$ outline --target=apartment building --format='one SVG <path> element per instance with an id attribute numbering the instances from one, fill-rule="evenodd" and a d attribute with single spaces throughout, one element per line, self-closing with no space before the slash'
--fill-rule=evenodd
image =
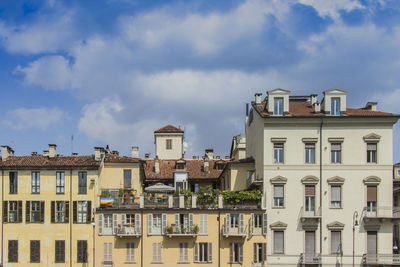
<path id="1" fill-rule="evenodd" d="M 347 108 L 347 92 L 340 89 L 326 90 L 320 103 L 317 95 L 303 96 L 291 96 L 290 91 L 282 89 L 269 90 L 263 100 L 262 94 L 256 94 L 246 117 L 246 156 L 254 158 L 255 175 L 263 178 L 263 188 L 268 215 L 268 238 L 267 257 L 269 266 L 295 266 L 299 265 L 328 266 L 351 266 L 354 258 L 355 266 L 394 265 L 399 259 L 393 255 L 393 223 L 398 220 L 398 214 L 393 212 L 392 204 L 393 142 L 393 126 L 400 116 L 377 110 L 377 103 L 370 102 L 363 108 Z"/>

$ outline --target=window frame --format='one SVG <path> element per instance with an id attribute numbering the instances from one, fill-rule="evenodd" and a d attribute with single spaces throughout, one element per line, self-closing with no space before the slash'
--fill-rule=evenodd
<path id="1" fill-rule="evenodd" d="M 87 172 L 85 171 L 82 171 L 78 172 L 78 194 L 87 194 Z"/>
<path id="2" fill-rule="evenodd" d="M 9 194 L 18 194 L 18 172 L 16 171 L 10 171 L 9 174 Z"/>
<path id="3" fill-rule="evenodd" d="M 41 201 L 31 201 L 30 204 L 30 223 L 40 223 L 41 221 Z M 35 213 L 37 217 L 38 216 L 39 219 L 37 220 L 33 219 L 35 218 Z M 35 205 L 35 209 L 34 211 L 34 207 Z M 37 211 L 36 209 L 37 207 Z"/>
<path id="4" fill-rule="evenodd" d="M 55 263 L 65 263 L 65 240 L 55 240 Z"/>
<path id="5" fill-rule="evenodd" d="M 331 147 L 331 164 L 341 164 L 343 162 L 342 153 L 343 148 L 342 146 L 342 142 L 332 142 L 330 143 Z M 332 147 L 334 145 L 338 145 L 340 146 L 340 150 L 333 150 Z M 339 158 L 338 160 L 338 156 L 339 154 Z"/>
<path id="6" fill-rule="evenodd" d="M 283 230 L 273 230 L 273 254 L 276 255 L 284 255 L 285 253 L 285 231 Z M 275 245 L 276 243 L 276 239 L 274 238 L 278 237 L 276 235 L 277 233 L 281 233 L 282 235 L 282 252 L 277 252 Z"/>
<path id="7" fill-rule="evenodd" d="M 40 172 L 36 171 L 32 171 L 31 174 L 31 194 L 40 194 Z"/>
<path id="8" fill-rule="evenodd" d="M 30 263 L 40 263 L 40 255 L 41 257 L 40 248 L 40 240 L 30 240 Z M 33 250 L 36 249 L 36 251 Z M 37 260 L 36 258 L 37 256 Z"/>
<path id="9" fill-rule="evenodd" d="M 284 112 L 284 98 L 282 97 L 274 97 L 274 106 L 273 115 L 276 116 L 283 116 Z"/>
<path id="10" fill-rule="evenodd" d="M 19 251 L 18 240 L 8 240 L 8 262 L 11 263 L 18 263 L 18 256 Z"/>
<path id="11" fill-rule="evenodd" d="M 166 150 L 172 150 L 172 139 L 170 138 L 168 139 L 166 139 Z"/>
<path id="12" fill-rule="evenodd" d="M 305 164 L 315 164 L 316 162 L 316 143 L 314 142 L 305 142 L 304 145 L 305 150 L 304 152 L 305 160 Z M 313 155 L 310 154 L 310 151 L 313 151 Z"/>
<path id="13" fill-rule="evenodd" d="M 80 263 L 88 263 L 88 244 L 87 240 L 77 240 L 77 262 Z"/>
<path id="14" fill-rule="evenodd" d="M 340 255 L 343 250 L 342 246 L 343 242 L 342 235 L 342 230 L 331 230 L 330 233 L 330 255 Z M 332 234 L 335 233 L 339 233 L 340 237 L 340 241 L 338 247 L 339 245 L 340 251 L 335 250 L 337 251 L 335 253 L 333 250 L 333 239 Z"/>
<path id="15" fill-rule="evenodd" d="M 63 171 L 57 171 L 56 174 L 56 194 L 65 194 L 65 172 Z"/>
<path id="16" fill-rule="evenodd" d="M 123 178 L 124 188 L 131 188 L 132 186 L 132 170 L 130 169 L 124 169 L 123 172 Z M 128 179 L 129 178 L 129 183 L 127 183 Z M 129 177 L 127 175 L 129 172 Z"/>
<path id="17" fill-rule="evenodd" d="M 366 142 L 366 151 L 367 153 L 366 158 L 366 162 L 369 164 L 377 164 L 378 162 L 378 142 Z M 368 149 L 369 145 L 375 145 L 375 150 L 370 150 Z"/>
<path id="18" fill-rule="evenodd" d="M 339 97 L 331 97 L 331 106 L 330 115 L 333 116 L 340 116 L 341 111 L 340 110 L 341 102 L 341 98 Z"/>
<path id="19" fill-rule="evenodd" d="M 127 242 L 125 246 L 126 248 L 126 256 L 125 263 L 136 263 L 135 258 L 135 242 Z"/>
<path id="20" fill-rule="evenodd" d="M 273 191 L 273 195 L 272 193 L 273 199 L 272 205 L 273 204 L 272 208 L 285 208 L 285 185 L 283 184 L 274 184 L 272 185 Z M 283 195 L 282 199 L 282 203 L 281 207 L 280 205 L 274 205 L 276 204 L 275 201 L 277 199 L 279 199 L 279 197 L 275 197 L 275 187 L 282 187 L 282 191 Z"/>
<path id="21" fill-rule="evenodd" d="M 283 142 L 274 142 L 273 145 L 273 163 L 276 164 L 284 164 L 285 162 L 285 143 Z"/>
<path id="22" fill-rule="evenodd" d="M 206 263 L 208 262 L 208 258 L 209 254 L 208 251 L 209 250 L 208 246 L 208 242 L 199 242 L 198 245 L 198 262 L 201 263 Z"/>
<path id="23" fill-rule="evenodd" d="M 342 185 L 338 184 L 333 184 L 331 185 L 330 186 L 330 208 L 333 209 L 342 209 L 343 202 L 342 199 L 343 194 L 342 193 Z M 333 188 L 339 188 L 339 189 L 340 200 L 339 201 L 335 201 L 335 202 L 339 202 L 339 206 L 337 206 L 333 205 L 334 200 L 333 202 L 332 197 L 332 192 Z"/>
<path id="24" fill-rule="evenodd" d="M 88 201 L 84 200 L 82 201 L 77 201 L 77 223 L 87 223 L 88 217 L 87 219 L 88 205 Z M 80 205 L 84 203 L 86 204 L 84 205 Z"/>
<path id="25" fill-rule="evenodd" d="M 189 263 L 188 246 L 188 242 L 180 242 L 179 245 L 179 259 L 178 263 Z"/>

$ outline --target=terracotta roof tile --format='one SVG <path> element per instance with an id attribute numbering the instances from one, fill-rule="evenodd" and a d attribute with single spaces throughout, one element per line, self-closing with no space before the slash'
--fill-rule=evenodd
<path id="1" fill-rule="evenodd" d="M 135 158 L 124 156 L 114 155 L 112 154 L 107 154 L 105 160 L 103 160 L 107 163 L 138 163 L 141 161 L 137 158 Z"/>
<path id="2" fill-rule="evenodd" d="M 12 168 L 21 169 L 40 169 L 63 168 L 83 168 L 96 169 L 100 166 L 100 162 L 95 160 L 93 155 L 83 156 L 57 156 L 53 158 L 49 158 L 48 156 L 36 155 L 30 156 L 11 156 L 4 160 L 0 160 L 0 169 L 14 169 Z"/>
<path id="3" fill-rule="evenodd" d="M 163 127 L 158 129 L 155 131 L 153 132 L 156 133 L 181 133 L 185 132 L 183 130 L 172 125 L 167 125 Z"/>

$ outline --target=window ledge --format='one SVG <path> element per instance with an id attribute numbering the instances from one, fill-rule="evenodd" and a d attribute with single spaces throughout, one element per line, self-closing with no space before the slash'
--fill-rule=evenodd
<path id="1" fill-rule="evenodd" d="M 272 206 L 272 209 L 285 209 L 285 206 L 281 207 L 277 206 Z"/>

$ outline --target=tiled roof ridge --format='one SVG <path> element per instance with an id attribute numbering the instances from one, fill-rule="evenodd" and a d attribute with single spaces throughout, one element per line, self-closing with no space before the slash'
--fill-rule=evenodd
<path id="1" fill-rule="evenodd" d="M 181 129 L 170 124 L 167 125 L 162 127 L 154 131 L 154 133 L 181 133 L 185 132 Z"/>

